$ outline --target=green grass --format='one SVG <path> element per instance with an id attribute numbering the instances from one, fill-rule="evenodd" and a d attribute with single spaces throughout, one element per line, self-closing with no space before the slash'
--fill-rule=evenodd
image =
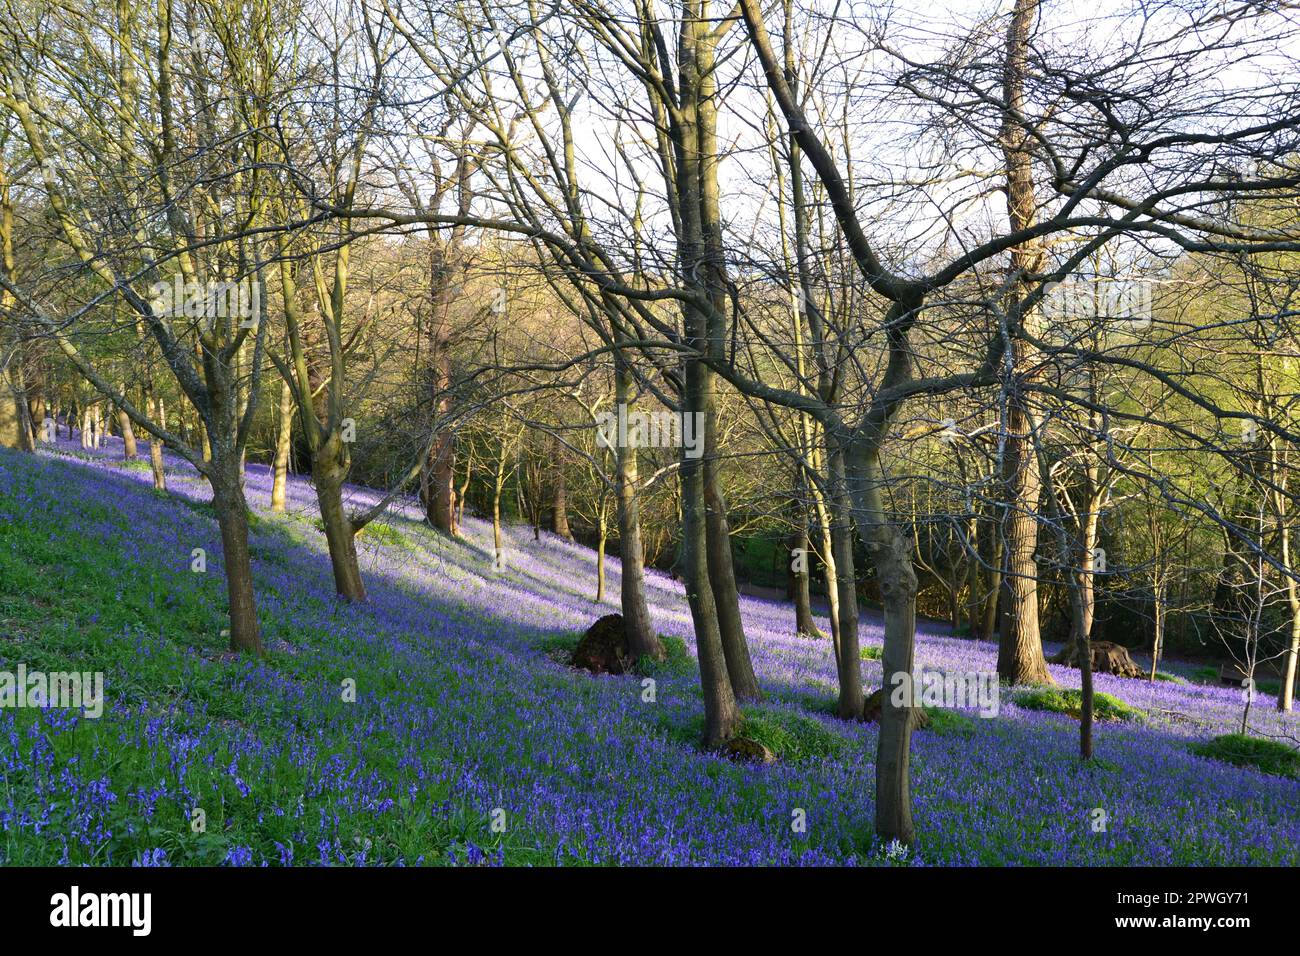
<path id="1" fill-rule="evenodd" d="M 1057 688 L 1034 688 L 1017 694 L 1013 699 L 1018 706 L 1028 709 L 1064 714 L 1078 719 L 1081 714 L 1082 696 L 1080 691 Z M 1100 693 L 1094 693 L 1094 719 L 1105 721 L 1138 721 L 1147 717 L 1144 712 L 1111 695 Z"/>
<path id="2" fill-rule="evenodd" d="M 921 732 L 969 737 L 974 734 L 976 726 L 975 720 L 966 714 L 943 708 L 925 707 L 924 710 L 929 719 L 929 725 Z"/>
<path id="3" fill-rule="evenodd" d="M 761 706 L 743 707 L 743 719 L 740 735 L 764 744 L 780 761 L 793 762 L 838 758 L 845 754 L 850 742 L 813 717 L 793 711 Z"/>
<path id="4" fill-rule="evenodd" d="M 1300 751 L 1276 741 L 1236 734 L 1227 734 L 1191 746 L 1190 750 L 1199 756 L 1241 767 L 1252 767 L 1266 774 L 1300 779 Z"/>
<path id="5" fill-rule="evenodd" d="M 883 656 L 883 647 L 879 646 L 861 646 L 859 654 L 861 660 L 880 660 Z"/>
<path id="6" fill-rule="evenodd" d="M 567 665 L 582 636 L 579 632 L 570 634 L 544 635 L 529 643 L 550 659 Z"/>
<path id="7" fill-rule="evenodd" d="M 742 708 L 742 723 L 736 735 L 764 744 L 780 762 L 798 762 L 839 758 L 846 755 L 852 742 L 828 727 L 814 717 L 795 711 L 764 705 L 750 705 Z M 697 747 L 703 731 L 703 716 L 695 715 L 683 721 L 666 715 L 658 723 L 669 738 L 683 744 Z"/>
<path id="8" fill-rule="evenodd" d="M 1158 681 L 1170 682 L 1180 684 L 1187 684 L 1187 680 L 1177 675 L 1160 671 L 1156 671 L 1155 678 Z"/>
<path id="9" fill-rule="evenodd" d="M 655 677 L 685 677 L 695 674 L 698 665 L 690 653 L 684 640 L 679 637 L 661 634 L 659 636 L 666 653 L 664 660 L 656 661 L 649 657 L 643 657 L 638 661 L 635 669 L 638 674 Z"/>
<path id="10" fill-rule="evenodd" d="M 411 542 L 407 535 L 392 525 L 384 522 L 374 521 L 364 526 L 357 539 L 391 547 L 412 548 Z"/>
<path id="11" fill-rule="evenodd" d="M 150 737 L 157 722 L 195 740 L 184 780 L 206 815 L 206 832 L 193 831 L 190 806 L 165 797 L 146 819 L 131 799 L 116 800 L 96 821 L 105 831 L 92 850 L 75 844 L 66 863 L 127 865 L 143 850 L 164 849 L 171 864 L 220 865 L 233 847 L 253 847 L 274 860 L 278 844 L 293 848 L 295 864 L 316 861 L 315 821 L 328 819 L 345 852 L 377 862 L 447 863 L 471 843 L 491 853 L 500 845 L 507 863 L 537 865 L 555 860 L 546 837 L 512 820 L 507 834 L 489 833 L 483 809 L 457 800 L 435 815 L 427 809 L 447 797 L 445 785 L 416 781 L 411 766 L 417 760 L 431 775 L 449 757 L 433 742 L 416 749 L 387 730 L 353 733 L 373 701 L 382 697 L 417 712 L 439 688 L 456 688 L 464 676 L 459 649 L 427 667 L 422 685 L 380 645 L 358 641 L 303 609 L 327 606 L 329 600 L 300 590 L 291 574 L 287 591 L 258 569 L 291 566 L 311 553 L 278 546 L 313 536 L 309 524 L 275 516 L 255 520 L 254 559 L 264 640 L 271 649 L 263 660 L 227 657 L 225 590 L 220 573 L 190 573 L 190 543 L 209 548 L 209 563 L 220 553 L 210 507 L 139 488 L 123 489 L 123 500 L 80 496 L 71 504 L 61 501 L 47 464 L 17 456 L 3 463 L 14 474 L 17 499 L 0 494 L 0 669 L 21 660 L 29 671 L 103 671 L 105 715 L 49 731 L 39 710 L 11 710 L 20 767 L 31 763 L 33 748 L 46 747 L 55 766 L 72 768 L 79 780 L 108 780 L 115 794 L 146 794 L 176 775 Z M 321 786 L 327 766 L 340 776 L 357 767 L 389 784 L 395 808 L 381 814 L 362 806 L 345 808 L 337 786 Z M 27 829 L 0 839 L 0 864 L 50 866 L 60 862 L 61 842 Z M 145 502 L 166 514 L 180 551 L 134 547 L 131 513 Z M 23 808 L 49 802 L 26 768 L 0 777 L 0 803 Z M 487 704 L 506 734 L 517 733 L 508 699 L 499 695 Z M 49 833 L 77 828 L 69 804 L 54 807 Z M 344 703 L 338 688 L 350 676 L 361 686 L 361 704 Z M 313 761 L 295 760 L 306 739 L 317 750 Z M 271 814 L 269 806 L 300 807 L 301 816 Z M 461 695 L 446 706 L 468 711 L 470 698 Z M 250 753 L 246 741 L 255 735 L 260 745 Z M 408 791 L 423 787 L 415 804 Z M 21 506 L 22 521 L 10 517 Z"/>

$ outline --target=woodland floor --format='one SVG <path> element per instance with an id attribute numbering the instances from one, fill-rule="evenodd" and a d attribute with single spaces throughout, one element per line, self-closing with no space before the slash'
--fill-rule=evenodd
<path id="1" fill-rule="evenodd" d="M 912 787 L 918 837 L 913 847 L 882 847 L 872 835 L 875 727 L 841 723 L 828 715 L 836 691 L 829 643 L 795 637 L 789 604 L 742 597 L 746 628 L 766 701 L 747 710 L 748 729 L 779 753 L 774 766 L 738 765 L 698 751 L 693 742 L 701 711 L 689 615 L 679 584 L 654 571 L 647 582 L 654 621 L 678 651 L 655 671 L 656 701 L 643 703 L 641 676 L 591 677 L 562 665 L 563 652 L 598 615 L 617 610 L 619 562 L 609 558 L 606 607 L 594 605 L 595 555 L 587 548 L 523 528 L 508 528 L 508 570 L 492 573 L 490 526 L 467 517 L 466 539 L 452 543 L 421 524 L 410 503 L 359 538 L 370 603 L 352 607 L 336 601 L 312 488 L 294 478 L 287 514 L 270 513 L 268 469 L 249 465 L 254 565 L 267 657 L 259 661 L 226 654 L 219 539 L 206 486 L 183 464 L 169 460 L 169 496 L 152 492 L 147 462 L 124 463 L 113 440 L 95 454 L 67 441 L 34 457 L 0 450 L 0 670 L 103 671 L 107 704 L 99 720 L 66 710 L 0 708 L 0 864 L 148 864 L 958 864 L 1299 864 L 1300 781 L 1196 756 L 1190 745 L 1238 729 L 1242 692 L 1188 681 L 1099 678 L 1097 688 L 1142 711 L 1138 719 L 1099 724 L 1094 762 L 1079 765 L 1075 720 L 1020 705 L 1024 692 L 1004 687 L 997 717 L 945 710 L 913 738 Z M 924 623 L 918 637 L 918 664 L 951 672 L 993 670 L 997 648 Z M 1257 733 L 1300 737 L 1300 714 L 1280 715 L 1263 699 L 1250 716 Z M 867 615 L 861 628 L 865 654 L 882 643 L 879 622 Z M 863 661 L 867 689 L 882 683 L 879 660 Z M 1052 666 L 1062 687 L 1078 687 L 1077 671 Z M 191 572 L 193 548 L 206 549 L 208 573 Z M 340 689 L 355 680 L 355 703 Z"/>

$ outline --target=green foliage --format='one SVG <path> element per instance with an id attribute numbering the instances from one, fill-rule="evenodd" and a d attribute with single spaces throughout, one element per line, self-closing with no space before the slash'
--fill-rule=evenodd
<path id="1" fill-rule="evenodd" d="M 658 635 L 666 653 L 665 658 L 661 661 L 656 661 L 647 656 L 640 659 L 635 668 L 637 673 L 647 676 L 660 677 L 668 676 L 685 677 L 693 675 L 697 669 L 697 665 L 684 640 L 678 636 Z"/>
<path id="2" fill-rule="evenodd" d="M 536 648 L 549 658 L 557 662 L 567 664 L 582 637 L 582 633 L 572 633 L 568 634 L 545 634 L 530 642 L 532 646 Z"/>
<path id="3" fill-rule="evenodd" d="M 408 548 L 412 546 L 409 538 L 401 531 L 389 523 L 374 521 L 364 526 L 358 536 L 359 539 L 371 541 L 384 546 Z"/>
<path id="4" fill-rule="evenodd" d="M 1155 678 L 1158 681 L 1170 682 L 1180 684 L 1185 684 L 1189 682 L 1185 679 L 1177 675 L 1160 671 L 1156 671 Z"/>
<path id="5" fill-rule="evenodd" d="M 779 760 L 791 762 L 826 759 L 840 757 L 846 753 L 849 742 L 815 718 L 795 711 L 762 706 L 743 707 L 743 721 L 739 734 L 765 745 Z"/>
<path id="6" fill-rule="evenodd" d="M 1080 691 L 1048 687 L 1023 691 L 1013 698 L 1018 706 L 1029 709 L 1065 714 L 1077 719 L 1081 716 L 1082 696 Z M 1094 716 L 1096 720 L 1135 721 L 1146 718 L 1144 712 L 1111 695 L 1100 693 L 1094 693 Z"/>
<path id="7" fill-rule="evenodd" d="M 862 645 L 859 654 L 861 660 L 880 660 L 883 656 L 883 646 L 878 646 Z"/>
<path id="8" fill-rule="evenodd" d="M 929 725 L 921 732 L 969 737 L 974 734 L 976 725 L 975 720 L 966 714 L 945 708 L 925 707 L 924 710 L 929 719 Z"/>
<path id="9" fill-rule="evenodd" d="M 781 762 L 794 762 L 840 758 L 848 753 L 851 742 L 815 718 L 798 711 L 763 705 L 742 707 L 742 721 L 737 735 L 764 744 Z M 696 746 L 702 735 L 704 724 L 702 715 L 693 715 L 684 721 L 665 715 L 660 718 L 659 725 L 671 741 Z"/>
<path id="10" fill-rule="evenodd" d="M 1208 741 L 1191 745 L 1190 749 L 1196 755 L 1241 767 L 1252 767 L 1266 774 L 1300 779 L 1300 752 L 1280 742 L 1238 734 L 1220 735 Z"/>

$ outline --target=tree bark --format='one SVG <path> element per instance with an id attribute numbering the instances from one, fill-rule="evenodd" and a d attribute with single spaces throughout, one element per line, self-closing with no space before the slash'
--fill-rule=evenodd
<path id="1" fill-rule="evenodd" d="M 150 462 L 153 486 L 156 491 L 166 492 L 166 480 L 163 453 L 163 442 L 155 436 L 150 436 Z M 149 398 L 150 412 L 162 429 L 166 430 L 166 411 L 162 400 L 155 395 Z"/>
<path id="2" fill-rule="evenodd" d="M 597 588 L 594 603 L 600 604 L 604 600 L 606 584 L 606 548 L 608 528 L 608 520 L 603 510 L 598 519 L 599 526 L 598 535 L 597 560 Z"/>
<path id="3" fill-rule="evenodd" d="M 282 381 L 278 410 L 278 423 L 276 448 L 273 463 L 273 482 L 271 494 L 271 511 L 281 512 L 285 511 L 288 468 L 292 444 L 292 429 L 294 414 L 294 404 L 292 390 L 288 381 Z"/>
<path id="4" fill-rule="evenodd" d="M 138 448 L 130 418 L 124 410 L 118 408 L 116 411 L 119 430 L 123 439 L 124 447 L 124 460 L 128 461 L 135 460 L 138 456 Z M 126 386 L 123 382 L 119 387 L 123 394 L 126 394 Z"/>
<path id="5" fill-rule="evenodd" d="M 342 500 L 342 486 L 350 467 L 350 455 L 337 430 L 333 430 L 326 441 L 314 451 L 312 472 L 330 556 L 337 593 L 351 602 L 365 602 L 367 597 L 359 568 L 354 529 Z"/>
<path id="6" fill-rule="evenodd" d="M 686 592 L 695 630 L 705 714 L 702 745 L 709 749 L 718 747 L 734 736 L 739 726 L 741 716 L 729 675 L 710 579 L 706 553 L 708 545 L 703 469 L 699 460 L 683 456 L 681 472 L 683 519 L 683 558 Z M 691 362 L 687 370 L 688 380 L 695 379 L 697 389 L 700 369 L 699 362 Z"/>
<path id="7" fill-rule="evenodd" d="M 857 587 L 852 524 L 853 502 L 850 496 L 844 445 L 841 438 L 827 435 L 830 484 L 830 499 L 831 537 L 837 574 L 839 625 L 836 653 L 839 694 L 837 713 L 842 719 L 855 720 L 862 716 L 864 704 L 858 630 Z"/>
<path id="8" fill-rule="evenodd" d="M 793 597 L 795 608 L 796 635 L 817 639 L 824 637 L 815 622 L 811 604 L 810 575 L 808 566 L 809 548 L 808 526 L 801 502 L 796 502 L 794 512 L 796 525 L 790 540 L 791 555 L 801 561 L 802 569 L 791 567 Z"/>
<path id="9" fill-rule="evenodd" d="M 706 454 L 703 473 L 706 511 L 708 567 L 728 672 L 733 690 L 737 698 L 744 700 L 758 700 L 762 695 L 754 672 L 741 615 L 725 504 L 715 463 Z M 716 414 L 712 414 L 705 420 L 716 421 Z M 716 432 L 716 426 L 707 430 L 710 435 Z"/>
<path id="10" fill-rule="evenodd" d="M 0 446 L 16 449 L 25 450 L 24 431 L 26 426 L 22 412 L 22 399 L 15 388 L 11 371 L 7 368 L 0 371 Z"/>
<path id="11" fill-rule="evenodd" d="M 912 844 L 915 834 L 910 801 L 910 746 L 913 718 L 912 706 L 897 706 L 892 691 L 897 675 L 911 675 L 914 667 L 916 576 L 912 561 L 910 537 L 901 533 L 886 512 L 881 491 L 884 479 L 876 445 L 860 440 L 846 447 L 842 444 L 847 487 L 859 536 L 871 557 L 879 582 L 884 618 L 884 648 L 882 658 L 884 681 L 876 766 L 876 833 L 883 839 Z"/>
<path id="12" fill-rule="evenodd" d="M 567 486 L 563 468 L 563 464 L 560 441 L 556 440 L 554 444 L 552 495 L 552 508 L 553 520 L 552 529 L 554 533 L 570 541 L 574 540 L 569 524 L 567 506 Z"/>
<path id="13" fill-rule="evenodd" d="M 644 552 L 639 517 L 637 450 L 625 441 L 617 444 L 617 512 L 620 542 L 621 574 L 621 607 L 629 653 L 635 660 L 647 656 L 656 660 L 664 659 L 665 650 L 652 623 L 644 591 Z M 630 395 L 630 374 L 619 352 L 615 357 L 616 401 L 619 407 L 628 407 Z"/>
<path id="14" fill-rule="evenodd" d="M 1038 614 L 1037 567 L 1038 511 L 1041 499 L 1041 481 L 1034 457 L 1027 416 L 1016 398 L 1015 407 L 1009 416 L 1002 527 L 1005 539 L 1005 564 L 1002 583 L 1002 613 L 997 670 L 1002 679 L 1013 684 L 1054 684 L 1043 653 Z"/>
<path id="15" fill-rule="evenodd" d="M 1013 684 L 1053 684 L 1042 649 L 1039 621 L 1037 577 L 1038 512 L 1042 488 L 1030 425 L 1030 409 L 1021 382 L 1034 373 L 1030 344 L 1021 339 L 1019 325 L 1008 330 L 1015 344 L 1013 377 L 1006 405 L 1002 527 L 1007 554 L 1003 584 L 1003 616 L 999 645 L 998 674 Z M 1024 111 L 1029 37 L 1039 4 L 1038 0 L 1015 0 L 1008 28 L 1003 73 L 1004 111 L 998 140 L 1006 166 L 1006 187 L 1009 223 L 1013 231 L 1025 230 L 1035 222 L 1037 215 L 1029 139 L 1020 124 Z M 1012 267 L 1023 276 L 1037 272 L 1045 255 L 1039 243 L 1024 243 L 1012 250 Z M 1017 301 L 1011 312 L 1025 322 Z"/>
<path id="16" fill-rule="evenodd" d="M 214 504 L 221 536 L 230 616 L 230 649 L 260 656 L 263 652 L 252 577 L 247 508 L 238 467 L 238 455 L 231 450 L 229 456 L 213 462 L 211 481 L 214 493 Z"/>
<path id="17" fill-rule="evenodd" d="M 1286 578 L 1286 589 L 1290 618 L 1290 634 L 1285 653 L 1281 685 L 1277 700 L 1277 710 L 1286 712 L 1292 709 L 1297 669 L 1297 659 L 1300 655 L 1300 592 L 1293 577 L 1289 573 Z M 1280 533 L 1283 567 L 1291 572 L 1293 566 L 1291 557 L 1290 534 L 1285 522 L 1285 505 L 1279 492 L 1279 511 L 1282 517 Z"/>

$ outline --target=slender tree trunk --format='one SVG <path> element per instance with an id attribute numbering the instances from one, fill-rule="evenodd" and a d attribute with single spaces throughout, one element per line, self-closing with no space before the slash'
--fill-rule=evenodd
<path id="1" fill-rule="evenodd" d="M 163 444 L 158 438 L 150 436 L 150 463 L 154 490 L 161 492 L 166 492 L 166 481 L 163 452 Z M 166 411 L 163 401 L 154 394 L 149 399 L 150 409 L 155 421 L 166 430 Z"/>
<path id="2" fill-rule="evenodd" d="M 794 511 L 796 524 L 790 543 L 793 561 L 798 561 L 800 566 L 791 568 L 793 597 L 795 606 L 796 635 L 817 639 L 824 637 L 815 622 L 811 604 L 810 577 L 808 566 L 809 546 L 808 526 L 801 502 L 796 502 Z"/>
<path id="3" fill-rule="evenodd" d="M 25 425 L 22 410 L 22 400 L 15 387 L 10 369 L 2 369 L 0 373 L 0 446 L 16 449 L 25 449 L 24 433 Z"/>
<path id="4" fill-rule="evenodd" d="M 818 529 L 827 599 L 833 651 L 837 661 L 840 647 L 841 618 L 839 590 L 839 570 L 836 564 L 832 525 L 828 507 L 818 489 L 813 488 L 814 508 L 817 518 Z M 856 596 L 853 615 L 856 620 Z"/>
<path id="5" fill-rule="evenodd" d="M 1010 311 L 1019 320 L 1009 331 L 1014 341 L 1014 378 L 1006 406 L 1002 525 L 1007 555 L 1003 583 L 1003 616 L 999 645 L 998 674 L 1013 684 L 1053 684 L 1043 654 L 1039 624 L 1036 551 L 1038 542 L 1038 513 L 1042 489 L 1030 425 L 1030 409 L 1021 381 L 1035 373 L 1031 344 L 1023 339 L 1020 326 L 1030 317 L 1021 314 L 1018 301 Z M 1007 36 L 1003 72 L 1004 111 L 998 140 L 1006 166 L 1006 186 L 1009 222 L 1012 231 L 1025 230 L 1037 220 L 1037 209 L 1030 149 L 1032 145 L 1021 125 L 1024 110 L 1029 38 L 1040 0 L 1014 0 Z M 1012 266 L 1022 274 L 1032 274 L 1039 269 L 1045 255 L 1039 243 L 1026 242 L 1012 250 Z"/>
<path id="6" fill-rule="evenodd" d="M 6 289 L 0 292 L 0 312 L 3 316 L 4 325 L 0 325 L 0 419 L 0 446 L 26 451 L 23 410 L 25 398 L 21 376 L 22 362 L 21 338 L 18 329 L 11 325 L 11 309 L 16 298 Z M 14 239 L 14 209 L 11 196 L 7 164 L 0 155 L 0 268 L 4 269 L 6 277 L 11 283 L 15 278 Z"/>
<path id="7" fill-rule="evenodd" d="M 605 512 L 602 508 L 598 521 L 599 526 L 598 535 L 597 562 L 597 589 L 594 601 L 598 604 L 604 601 L 606 582 L 606 570 L 605 563 L 608 522 Z"/>
<path id="8" fill-rule="evenodd" d="M 844 447 L 839 439 L 828 436 L 829 451 L 831 536 L 837 575 L 839 626 L 836 653 L 839 694 L 837 713 L 842 719 L 851 720 L 861 719 L 864 707 L 858 629 L 857 587 L 852 524 L 853 501 L 850 497 Z"/>
<path id="9" fill-rule="evenodd" d="M 755 700 L 762 696 L 754 671 L 741 616 L 725 502 L 718 477 L 716 464 L 706 457 L 703 471 L 706 510 L 708 566 L 727 666 L 733 690 L 738 699 Z"/>
<path id="10" fill-rule="evenodd" d="M 876 766 L 876 832 L 881 838 L 911 845 L 915 835 L 910 798 L 910 745 L 913 721 L 913 700 L 898 707 L 891 691 L 902 674 L 910 676 L 914 667 L 916 578 L 912 560 L 910 537 L 901 533 L 886 512 L 881 491 L 884 479 L 877 447 L 860 441 L 844 449 L 846 477 L 858 533 L 871 556 L 879 583 L 884 617 L 884 647 L 882 663 L 885 681 L 882 702 Z"/>
<path id="11" fill-rule="evenodd" d="M 494 559 L 499 569 L 503 556 L 502 545 L 501 500 L 504 486 L 505 464 L 503 459 L 498 462 L 493 489 L 492 523 L 494 546 Z"/>
<path id="12" fill-rule="evenodd" d="M 234 650 L 259 655 L 263 653 L 252 578 L 247 509 L 238 468 L 238 457 L 231 449 L 229 456 L 213 462 L 211 481 L 214 493 L 214 504 L 221 535 L 230 617 L 230 648 Z"/>
<path id="13" fill-rule="evenodd" d="M 1005 571 L 1002 583 L 1002 615 L 997 672 L 1008 683 L 1053 685 L 1043 652 L 1038 615 L 1038 569 L 1036 555 L 1038 540 L 1038 510 L 1041 499 L 1041 479 L 1033 450 L 1028 417 L 1019 398 L 1013 398 L 1008 422 L 1009 432 L 1007 443 L 1002 527 L 1006 543 Z"/>
<path id="14" fill-rule="evenodd" d="M 739 726 L 741 715 L 729 676 L 710 579 L 706 553 L 708 546 L 703 470 L 698 459 L 684 457 L 681 472 L 683 516 L 683 558 L 685 587 L 695 630 L 705 713 L 705 723 L 702 744 L 705 748 L 716 748 L 734 736 Z M 688 376 L 698 378 L 698 368 L 693 371 L 688 365 Z"/>
<path id="15" fill-rule="evenodd" d="M 644 554 L 639 515 L 637 450 L 626 442 L 619 442 L 616 450 L 617 488 L 617 518 L 619 527 L 621 570 L 621 608 L 629 654 L 635 659 L 646 657 L 661 661 L 665 656 L 665 650 L 652 623 L 644 591 Z M 620 353 L 615 353 L 616 401 L 618 407 L 628 407 L 630 395 L 630 374 Z"/>
<path id="16" fill-rule="evenodd" d="M 1297 659 L 1300 655 L 1300 592 L 1293 577 L 1288 575 L 1286 579 L 1286 589 L 1290 615 L 1290 632 L 1289 641 L 1285 653 L 1281 685 L 1277 700 L 1277 710 L 1286 712 L 1292 709 L 1297 670 Z M 1281 532 L 1283 566 L 1290 571 L 1292 567 L 1289 530 L 1284 525 Z"/>
<path id="17" fill-rule="evenodd" d="M 124 460 L 128 461 L 135 460 L 138 456 L 138 448 L 131 422 L 129 417 L 123 409 L 116 409 L 119 430 L 123 439 L 124 447 Z M 127 390 L 123 382 L 119 387 L 124 395 Z"/>
<path id="18" fill-rule="evenodd" d="M 1095 582 L 1098 526 L 1104 494 L 1100 485 L 1100 470 L 1095 458 L 1089 462 L 1086 474 L 1087 487 L 1086 501 L 1088 512 L 1079 519 L 1082 526 L 1082 553 L 1080 557 L 1078 579 L 1078 604 L 1077 617 L 1079 666 L 1081 674 L 1081 704 L 1080 755 L 1083 760 L 1091 759 L 1093 752 L 1094 696 L 1091 656 L 1091 631 L 1094 622 L 1096 593 Z M 1093 427 L 1100 430 L 1101 424 L 1094 419 Z"/>
<path id="19" fill-rule="evenodd" d="M 729 605 L 722 613 L 730 615 L 730 629 L 720 616 L 716 592 L 730 598 L 727 585 L 734 591 L 729 538 L 725 521 L 725 503 L 708 462 L 716 452 L 716 393 L 712 373 L 703 362 L 687 357 L 681 414 L 700 415 L 704 426 L 704 458 L 691 454 L 683 447 L 680 473 L 682 513 L 682 551 L 686 590 L 695 629 L 705 715 L 703 746 L 714 749 L 736 734 L 742 718 L 736 697 L 750 689 L 740 651 L 745 637 L 737 630 L 738 616 Z M 719 280 L 725 257 L 708 262 L 710 249 L 721 239 L 714 231 L 718 224 L 716 139 L 713 124 L 710 36 L 713 26 L 706 14 L 706 0 L 685 0 L 679 34 L 678 51 L 679 121 L 675 125 L 676 188 L 680 213 L 677 234 L 680 265 L 691 287 L 718 303 L 725 301 L 725 285 Z M 724 332 L 708 313 L 687 302 L 683 310 L 687 344 L 704 354 L 721 346 Z"/>
<path id="20" fill-rule="evenodd" d="M 359 568 L 354 529 L 343 502 L 342 487 L 349 469 L 349 452 L 336 429 L 314 452 L 312 473 L 330 555 L 337 594 L 352 602 L 365 602 L 367 596 Z"/>
<path id="21" fill-rule="evenodd" d="M 567 509 L 567 486 L 562 463 L 561 446 L 557 439 L 555 443 L 554 470 L 552 488 L 552 496 L 553 532 L 570 541 L 574 540 L 569 524 Z"/>
<path id="22" fill-rule="evenodd" d="M 1154 628 L 1152 662 L 1149 681 L 1154 682 L 1156 678 L 1158 666 L 1163 649 L 1165 626 L 1164 588 L 1160 579 L 1157 575 L 1154 588 Z"/>
<path id="23" fill-rule="evenodd" d="M 292 430 L 294 415 L 294 403 L 292 390 L 288 381 L 282 381 L 278 410 L 278 423 L 276 448 L 273 463 L 273 482 L 271 494 L 271 511 L 284 512 L 286 504 L 287 477 L 292 443 Z"/>
<path id="24" fill-rule="evenodd" d="M 694 21 L 689 53 L 693 104 L 698 138 L 694 173 L 699 206 L 699 248 L 704 255 L 690 261 L 697 264 L 713 308 L 704 318 L 705 348 L 716 358 L 723 359 L 726 334 L 727 297 L 726 252 L 723 245 L 720 191 L 718 169 L 720 150 L 717 134 L 718 90 L 717 86 L 716 39 L 707 0 L 697 6 L 699 19 Z M 703 475 L 707 527 L 709 579 L 712 585 L 726 661 L 734 693 L 739 699 L 757 699 L 762 696 L 754 671 L 741 617 L 728 522 L 726 499 L 721 478 L 718 414 L 718 379 L 711 369 L 705 369 L 705 453 Z"/>

